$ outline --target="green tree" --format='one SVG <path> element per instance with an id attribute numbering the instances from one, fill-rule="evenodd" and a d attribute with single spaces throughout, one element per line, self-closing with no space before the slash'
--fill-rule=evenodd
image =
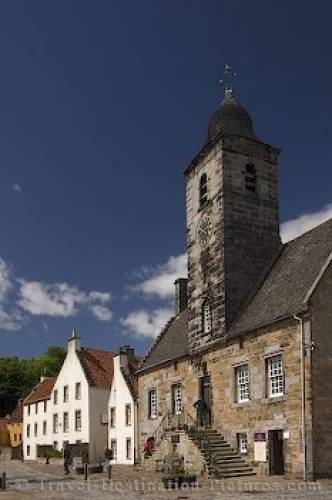
<path id="1" fill-rule="evenodd" d="M 27 396 L 28 394 L 39 381 L 41 376 L 56 376 L 59 372 L 63 363 L 66 353 L 61 347 L 54 346 L 50 346 L 43 355 L 37 358 L 27 359 L 21 359 L 16 357 L 0 358 L 0 416 L 5 416 L 11 413 L 16 406 L 19 399 Z"/>

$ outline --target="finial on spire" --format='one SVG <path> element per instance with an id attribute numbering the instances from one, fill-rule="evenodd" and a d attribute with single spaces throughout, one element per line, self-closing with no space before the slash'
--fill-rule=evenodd
<path id="1" fill-rule="evenodd" d="M 73 329 L 72 332 L 72 338 L 74 338 L 78 337 L 78 331 L 75 329 Z"/>
<path id="2" fill-rule="evenodd" d="M 229 98 L 233 96 L 234 94 L 234 80 L 237 75 L 237 73 L 235 70 L 233 65 L 226 63 L 224 65 L 223 75 L 221 79 L 219 81 L 220 84 L 224 86 L 224 96 L 225 98 Z"/>

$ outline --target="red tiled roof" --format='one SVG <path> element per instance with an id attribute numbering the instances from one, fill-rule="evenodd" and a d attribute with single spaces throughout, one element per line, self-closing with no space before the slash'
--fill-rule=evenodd
<path id="1" fill-rule="evenodd" d="M 31 404 L 40 401 L 44 400 L 49 399 L 57 377 L 48 377 L 37 385 L 24 401 L 24 404 Z"/>
<path id="2" fill-rule="evenodd" d="M 101 388 L 110 388 L 113 380 L 113 360 L 115 353 L 96 349 L 84 348 L 84 347 L 77 353 L 88 382 L 90 386 Z"/>

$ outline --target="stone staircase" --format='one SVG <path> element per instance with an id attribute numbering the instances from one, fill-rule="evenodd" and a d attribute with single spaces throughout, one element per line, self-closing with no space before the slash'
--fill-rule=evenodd
<path id="1" fill-rule="evenodd" d="M 255 473 L 251 467 L 247 465 L 241 454 L 234 450 L 228 442 L 215 430 L 211 428 L 203 429 L 197 429 L 189 427 L 187 431 L 188 435 L 198 448 L 204 457 L 208 469 L 209 477 L 218 478 L 228 478 L 254 475 Z"/>

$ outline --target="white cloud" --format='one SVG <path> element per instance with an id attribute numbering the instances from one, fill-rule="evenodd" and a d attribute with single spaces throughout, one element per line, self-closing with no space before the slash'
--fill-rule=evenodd
<path id="1" fill-rule="evenodd" d="M 111 300 L 111 293 L 94 291 L 89 293 L 82 291 L 77 287 L 64 283 L 58 283 L 48 284 L 36 281 L 27 281 L 22 279 L 19 280 L 20 286 L 18 304 L 27 312 L 33 315 L 53 316 L 54 317 L 69 317 L 76 316 L 82 308 L 86 307 L 97 319 L 104 321 L 109 321 L 112 316 L 111 312 L 104 304 Z"/>
<path id="2" fill-rule="evenodd" d="M 18 330 L 21 326 L 21 321 L 22 319 L 19 311 L 8 308 L 8 294 L 12 287 L 11 272 L 9 267 L 4 260 L 0 258 L 0 329 L 11 331 Z"/>
<path id="3" fill-rule="evenodd" d="M 96 318 L 101 321 L 109 321 L 111 320 L 113 315 L 109 308 L 106 307 L 101 305 L 93 305 L 89 307 L 91 311 Z"/>
<path id="4" fill-rule="evenodd" d="M 133 335 L 137 337 L 150 337 L 155 338 L 161 331 L 164 327 L 167 322 L 173 314 L 173 310 L 170 308 L 160 308 L 150 312 L 142 309 L 135 311 L 131 313 L 125 318 L 121 320 L 122 325 L 128 328 L 129 332 Z"/>
<path id="5" fill-rule="evenodd" d="M 22 190 L 21 186 L 17 183 L 14 183 L 12 186 L 12 190 L 16 192 L 21 192 Z"/>
<path id="6" fill-rule="evenodd" d="M 295 238 L 331 218 L 332 218 L 332 203 L 330 203 L 322 208 L 322 209 L 316 212 L 304 214 L 294 219 L 284 222 L 281 226 L 281 238 L 284 243 Z"/>
<path id="7" fill-rule="evenodd" d="M 134 291 L 140 291 L 147 295 L 155 295 L 162 299 L 170 298 L 174 293 L 174 282 L 178 277 L 187 277 L 187 256 L 185 253 L 175 257 L 171 256 L 166 263 L 152 270 L 150 277 L 140 283 L 134 287 Z"/>

